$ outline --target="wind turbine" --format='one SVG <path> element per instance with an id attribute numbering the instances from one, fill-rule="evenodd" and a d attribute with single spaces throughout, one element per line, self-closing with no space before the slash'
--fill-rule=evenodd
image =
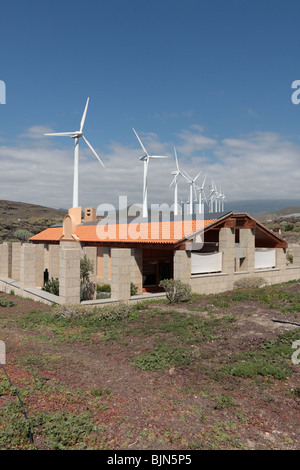
<path id="1" fill-rule="evenodd" d="M 199 213 L 201 213 L 202 207 L 202 192 L 204 191 L 204 187 L 207 176 L 205 176 L 204 180 L 201 187 L 197 186 L 196 187 L 197 191 L 198 189 L 199 195 Z M 206 197 L 204 193 L 203 194 L 206 201 Z"/>
<path id="2" fill-rule="evenodd" d="M 87 112 L 89 101 L 88 97 L 87 100 L 80 124 L 80 130 L 72 132 L 52 133 L 48 133 L 44 135 L 49 136 L 68 136 L 74 139 L 75 143 L 74 158 L 74 166 L 73 189 L 73 208 L 78 206 L 78 186 L 79 174 L 78 176 L 79 170 L 78 171 L 79 163 L 79 139 L 81 136 L 92 152 L 94 154 L 104 168 L 104 165 L 100 158 L 89 142 L 87 140 L 83 134 L 83 128 Z"/>
<path id="3" fill-rule="evenodd" d="M 215 193 L 215 188 L 212 181 L 212 185 L 210 186 L 209 195 L 209 212 L 214 212 L 214 202 L 216 194 Z"/>
<path id="4" fill-rule="evenodd" d="M 144 162 L 144 168 L 143 189 L 143 207 L 142 216 L 144 217 L 148 217 L 148 212 L 147 191 L 147 181 L 148 167 L 150 158 L 169 158 L 166 156 L 149 155 L 144 146 L 142 142 L 134 128 L 133 129 L 133 130 L 142 148 L 145 153 L 145 155 L 139 158 Z"/>
<path id="5" fill-rule="evenodd" d="M 179 175 L 182 175 L 182 173 L 180 172 L 177 155 L 176 149 L 174 146 L 174 151 L 176 163 L 176 168 L 178 168 L 170 173 L 173 175 L 174 175 L 174 177 L 170 185 L 170 188 L 173 184 L 174 186 L 174 215 L 178 215 L 178 191 L 177 182 Z"/>
<path id="6" fill-rule="evenodd" d="M 194 191 L 196 195 L 196 189 L 195 184 L 198 177 L 200 176 L 201 172 L 201 171 L 197 174 L 195 178 L 191 178 L 187 173 L 185 170 L 183 174 L 182 172 L 182 176 L 187 180 L 188 184 L 190 184 L 190 188 L 189 207 L 189 214 L 193 214 L 193 191 Z"/>
<path id="7" fill-rule="evenodd" d="M 225 194 L 223 189 L 221 195 L 221 200 L 222 212 L 224 212 L 224 208 Z"/>

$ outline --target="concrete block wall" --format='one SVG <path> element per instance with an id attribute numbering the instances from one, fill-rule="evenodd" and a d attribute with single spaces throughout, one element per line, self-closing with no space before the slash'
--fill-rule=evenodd
<path id="1" fill-rule="evenodd" d="M 248 229 L 240 229 L 239 232 L 239 244 L 240 248 L 244 249 L 246 255 L 243 261 L 242 262 L 242 270 L 245 271 L 254 271 L 255 263 L 255 234 L 254 230 Z"/>
<path id="2" fill-rule="evenodd" d="M 137 294 L 141 294 L 143 290 L 143 277 L 142 273 L 143 267 L 143 250 L 139 248 L 132 248 L 131 251 L 131 264 L 130 268 L 131 278 L 131 282 L 137 286 Z"/>
<path id="3" fill-rule="evenodd" d="M 131 269 L 131 248 L 111 248 L 111 298 L 121 300 L 128 300 L 130 297 Z"/>
<path id="4" fill-rule="evenodd" d="M 188 283 L 191 277 L 191 253 L 187 251 L 183 250 L 175 250 L 174 252 L 173 263 L 173 275 L 174 279 L 178 279 L 184 281 L 182 282 Z"/>
<path id="5" fill-rule="evenodd" d="M 34 287 L 36 286 L 36 281 L 37 277 L 36 270 L 36 245 L 24 243 L 21 248 L 20 259 L 20 282 L 21 288 Z"/>
<path id="6" fill-rule="evenodd" d="M 49 275 L 49 279 L 53 278 L 54 279 L 59 278 L 59 262 L 60 256 L 59 258 L 60 245 L 56 244 L 50 244 L 48 250 L 49 262 L 48 269 Z"/>
<path id="7" fill-rule="evenodd" d="M 12 244 L 10 243 L 4 243 L 0 245 L 0 277 L 9 278 L 11 278 L 11 264 Z"/>
<path id="8" fill-rule="evenodd" d="M 81 251 L 79 243 L 75 242 L 63 241 L 60 243 L 59 262 L 60 260 L 59 280 L 59 292 L 60 302 L 63 304 L 80 304 L 80 267 Z"/>
<path id="9" fill-rule="evenodd" d="M 220 229 L 219 236 L 219 252 L 223 252 L 222 261 L 222 272 L 229 274 L 233 274 L 235 271 L 235 236 L 234 229 L 225 227 Z"/>
<path id="10" fill-rule="evenodd" d="M 21 247 L 22 246 L 21 242 L 12 242 L 12 246 L 11 267 L 11 278 L 17 281 L 20 281 L 20 267 Z"/>
<path id="11" fill-rule="evenodd" d="M 290 253 L 293 257 L 293 261 L 292 265 L 295 266 L 300 266 L 300 245 L 295 243 L 291 244 L 289 244 L 287 249 L 287 253 Z"/>

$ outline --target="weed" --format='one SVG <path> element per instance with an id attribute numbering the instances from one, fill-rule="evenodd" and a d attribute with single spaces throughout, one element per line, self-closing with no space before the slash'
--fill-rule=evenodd
<path id="1" fill-rule="evenodd" d="M 218 410 L 230 407 L 235 406 L 234 402 L 232 398 L 232 397 L 223 394 L 222 396 L 219 396 L 215 398 L 216 402 L 217 402 L 215 406 L 214 405 L 214 409 Z"/>
<path id="2" fill-rule="evenodd" d="M 101 389 L 103 388 L 97 388 L 95 387 L 91 392 L 92 395 L 96 397 L 103 396 L 110 396 L 111 394 L 111 390 L 107 388 Z"/>
<path id="3" fill-rule="evenodd" d="M 135 361 L 136 366 L 142 370 L 147 371 L 153 370 L 156 371 L 162 371 L 174 366 L 178 367 L 190 364 L 191 360 L 189 356 L 186 352 L 184 348 L 180 347 L 169 346 L 165 344 L 158 344 L 149 354 L 142 356 L 137 357 Z"/>
<path id="4" fill-rule="evenodd" d="M 0 306 L 3 307 L 11 307 L 15 306 L 15 305 L 14 301 L 4 298 L 0 298 Z"/>

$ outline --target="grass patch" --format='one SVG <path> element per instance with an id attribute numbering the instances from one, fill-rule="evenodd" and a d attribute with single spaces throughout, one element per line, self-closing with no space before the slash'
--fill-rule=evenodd
<path id="1" fill-rule="evenodd" d="M 256 351 L 247 351 L 240 354 L 236 358 L 238 362 L 227 369 L 232 375 L 240 377 L 247 377 L 252 378 L 258 376 L 267 376 L 275 378 L 275 379 L 284 380 L 290 376 L 292 371 L 291 362 L 291 357 L 293 352 L 292 345 L 293 341 L 299 338 L 299 330 L 291 330 L 279 335 L 277 339 L 265 343 Z"/>
<path id="2" fill-rule="evenodd" d="M 135 365 L 142 370 L 147 371 L 162 371 L 171 368 L 172 366 L 179 367 L 189 365 L 191 361 L 191 358 L 187 352 L 185 348 L 180 347 L 176 347 L 164 344 L 159 344 L 148 354 L 140 356 L 135 359 Z"/>

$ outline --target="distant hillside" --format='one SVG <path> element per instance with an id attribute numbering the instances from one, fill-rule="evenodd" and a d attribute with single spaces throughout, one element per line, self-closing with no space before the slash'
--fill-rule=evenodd
<path id="1" fill-rule="evenodd" d="M 241 212 L 245 212 L 257 218 L 257 215 L 276 214 L 287 208 L 289 209 L 293 209 L 291 213 L 295 213 L 294 209 L 299 209 L 300 203 L 300 199 L 294 200 L 289 200 L 282 199 L 280 200 L 256 200 L 234 201 L 225 201 L 225 207 L 226 211 Z"/>
<path id="2" fill-rule="evenodd" d="M 0 200 L 0 219 L 11 220 L 23 219 L 36 218 L 42 217 L 43 218 L 55 218 L 64 217 L 67 211 L 55 209 L 43 206 L 28 203 L 8 201 L 6 200 Z"/>
<path id="3" fill-rule="evenodd" d="M 15 235 L 18 230 L 26 230 L 31 234 L 35 234 L 57 223 L 62 221 L 67 212 L 60 209 L 59 210 L 43 206 L 20 202 L 16 202 L 4 200 L 0 200 L 0 242 L 7 241 L 18 241 L 18 239 Z"/>
<path id="4" fill-rule="evenodd" d="M 284 208 L 276 210 L 277 211 L 266 213 L 260 214 L 256 214 L 255 217 L 259 220 L 264 222 L 269 221 L 274 221 L 280 218 L 285 217 L 286 217 L 297 214 L 296 217 L 300 212 L 300 206 L 289 206 Z"/>

